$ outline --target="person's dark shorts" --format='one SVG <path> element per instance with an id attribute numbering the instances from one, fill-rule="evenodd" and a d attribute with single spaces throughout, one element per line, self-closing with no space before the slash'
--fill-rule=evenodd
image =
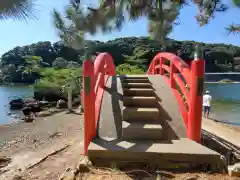
<path id="1" fill-rule="evenodd" d="M 209 112 L 210 112 L 210 108 L 211 110 L 210 106 L 204 106 L 204 113 Z"/>

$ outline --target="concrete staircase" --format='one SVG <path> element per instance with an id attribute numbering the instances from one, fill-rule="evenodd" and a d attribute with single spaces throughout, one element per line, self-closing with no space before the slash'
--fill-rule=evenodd
<path id="1" fill-rule="evenodd" d="M 148 76 L 128 76 L 115 83 L 121 83 L 122 91 L 119 90 L 118 94 L 122 92 L 122 113 L 121 134 L 118 138 L 114 139 L 110 137 L 98 137 L 89 145 L 88 154 L 89 159 L 96 165 L 105 165 L 118 164 L 118 166 L 125 166 L 130 163 L 135 164 L 144 164 L 156 166 L 160 169 L 172 169 L 179 168 L 186 169 L 199 167 L 199 165 L 216 169 L 217 166 L 220 171 L 223 168 L 221 159 L 219 154 L 201 145 L 190 140 L 184 136 L 169 140 L 166 135 L 170 129 L 168 123 L 164 118 L 162 108 L 159 108 L 159 106 L 161 99 L 157 93 L 152 81 L 150 81 Z M 103 120 L 109 118 L 109 124 L 113 121 L 114 117 L 110 118 L 108 114 L 108 117 L 102 117 Z M 168 90 L 167 88 L 164 92 L 159 93 L 166 93 L 166 95 L 162 94 L 162 97 L 167 96 Z M 108 131 L 110 126 L 108 128 L 99 126 L 99 128 L 105 128 L 104 131 Z M 106 110 L 108 108 L 102 107 L 102 110 Z M 163 97 L 161 101 L 165 101 Z M 109 107 L 109 110 L 114 108 Z M 116 103 L 108 100 L 109 102 Z M 109 98 L 110 96 L 105 96 Z M 169 107 L 171 110 L 171 105 Z"/>
<path id="2" fill-rule="evenodd" d="M 147 77 L 130 77 L 123 80 L 123 106 L 124 104 L 123 112 L 122 131 L 122 135 L 121 139 L 124 140 L 162 140 L 162 127 L 159 122 L 157 122 L 160 118 L 160 113 L 157 107 L 157 100 L 151 83 Z"/>

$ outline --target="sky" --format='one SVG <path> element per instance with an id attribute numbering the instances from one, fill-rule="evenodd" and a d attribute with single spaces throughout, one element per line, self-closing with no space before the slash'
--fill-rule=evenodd
<path id="1" fill-rule="evenodd" d="M 63 13 L 65 8 L 69 1 L 70 0 L 35 0 L 35 13 L 38 19 L 39 20 L 31 20 L 27 22 L 23 21 L 10 20 L 0 20 L 0 55 L 17 46 L 22 46 L 27 45 L 41 41 L 49 41 L 54 43 L 59 40 L 58 34 L 54 26 L 52 16 L 52 12 L 54 8 Z M 240 46 L 240 35 L 228 35 L 226 32 L 225 27 L 233 23 L 240 24 L 240 10 L 232 5 L 229 0 L 222 0 L 227 2 L 230 8 L 227 12 L 221 13 L 216 13 L 214 19 L 212 19 L 208 25 L 201 27 L 198 25 L 194 17 L 197 13 L 197 8 L 194 6 L 188 6 L 182 9 L 179 18 L 180 25 L 176 26 L 173 31 L 168 37 L 178 40 L 190 40 L 208 43 L 223 43 L 236 45 Z M 146 18 L 142 18 L 135 22 L 126 22 L 124 27 L 119 31 L 115 31 L 110 34 L 105 34 L 99 33 L 94 36 L 87 36 L 87 39 L 106 41 L 121 37 L 136 36 L 146 36 L 148 35 Z M 85 0 L 87 5 L 96 5 L 96 0 Z"/>

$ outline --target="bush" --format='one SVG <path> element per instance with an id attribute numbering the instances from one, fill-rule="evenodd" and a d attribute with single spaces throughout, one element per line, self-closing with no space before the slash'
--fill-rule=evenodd
<path id="1" fill-rule="evenodd" d="M 229 79 L 223 79 L 217 82 L 221 83 L 232 83 L 233 81 Z"/>
<path id="2" fill-rule="evenodd" d="M 127 64 L 125 63 L 123 64 L 122 64 L 116 67 L 117 74 L 121 75 L 130 74 L 144 74 L 143 68 L 142 70 L 139 66 Z"/>
<path id="3" fill-rule="evenodd" d="M 67 99 L 67 89 L 71 84 L 72 90 L 72 94 L 73 98 L 79 96 L 81 87 L 81 81 L 82 69 L 80 68 L 59 69 L 51 68 L 45 68 L 39 73 L 41 74 L 41 78 L 34 84 L 35 98 L 39 100 L 45 99 L 46 100 L 51 101 L 55 101 L 61 98 L 66 99 Z"/>

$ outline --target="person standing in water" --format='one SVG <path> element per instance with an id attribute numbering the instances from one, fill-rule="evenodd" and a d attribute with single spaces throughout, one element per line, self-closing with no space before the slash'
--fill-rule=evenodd
<path id="1" fill-rule="evenodd" d="M 209 118 L 209 114 L 211 109 L 211 106 L 212 96 L 211 96 L 209 91 L 207 90 L 205 93 L 204 97 L 203 95 L 203 100 L 204 114 L 204 118 Z"/>

